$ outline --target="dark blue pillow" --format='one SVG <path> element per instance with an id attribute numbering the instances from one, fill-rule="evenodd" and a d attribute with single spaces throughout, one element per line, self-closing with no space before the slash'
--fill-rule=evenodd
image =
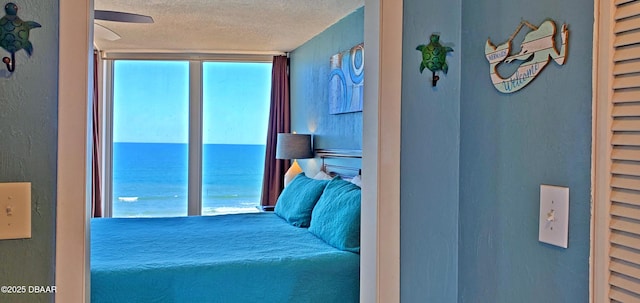
<path id="1" fill-rule="evenodd" d="M 277 201 L 274 211 L 277 215 L 281 217 L 291 224 L 298 227 L 308 227 L 310 223 L 312 211 L 329 180 L 317 180 L 306 177 L 304 173 L 300 173 L 284 188 Z"/>
<path id="2" fill-rule="evenodd" d="M 352 183 L 336 177 L 328 183 L 316 205 L 312 213 L 309 231 L 329 244 L 339 249 L 359 253 L 360 247 L 361 191 L 360 187 Z"/>

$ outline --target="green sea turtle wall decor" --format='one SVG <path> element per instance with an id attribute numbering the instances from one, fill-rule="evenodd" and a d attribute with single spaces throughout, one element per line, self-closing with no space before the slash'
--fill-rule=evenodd
<path id="1" fill-rule="evenodd" d="M 436 86 L 439 77 L 435 72 L 442 70 L 446 75 L 448 71 L 448 66 L 446 62 L 446 57 L 448 52 L 453 52 L 453 49 L 450 47 L 442 46 L 439 41 L 440 38 L 438 34 L 432 34 L 430 37 L 430 43 L 426 45 L 420 45 L 415 49 L 422 53 L 422 60 L 420 66 L 420 74 L 426 68 L 432 71 L 433 76 L 432 81 L 432 86 Z"/>
<path id="2" fill-rule="evenodd" d="M 23 48 L 30 57 L 33 51 L 33 46 L 29 39 L 29 33 L 31 29 L 42 27 L 39 23 L 32 21 L 22 21 L 17 15 L 18 8 L 16 4 L 11 2 L 6 4 L 4 8 L 6 15 L 0 19 L 0 46 L 11 54 L 11 58 L 5 56 L 2 60 L 6 65 L 9 71 L 12 72 L 15 70 L 15 53 Z"/>

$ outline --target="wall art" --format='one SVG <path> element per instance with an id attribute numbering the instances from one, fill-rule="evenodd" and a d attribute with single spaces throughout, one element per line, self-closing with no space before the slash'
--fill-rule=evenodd
<path id="1" fill-rule="evenodd" d="M 449 47 L 442 46 L 439 41 L 439 35 L 433 33 L 430 37 L 430 43 L 426 45 L 420 45 L 415 49 L 422 53 L 422 60 L 420 66 L 420 74 L 426 68 L 432 71 L 432 86 L 436 86 L 439 77 L 435 72 L 442 70 L 446 75 L 448 71 L 448 66 L 446 62 L 446 56 L 448 52 L 453 52 L 453 48 Z"/>
<path id="2" fill-rule="evenodd" d="M 566 23 L 562 25 L 561 36 L 562 46 L 558 53 L 555 44 L 556 25 L 554 21 L 550 20 L 546 20 L 538 28 L 527 21 L 522 21 L 516 30 L 506 42 L 500 45 L 496 46 L 488 39 L 485 46 L 485 55 L 490 64 L 490 74 L 492 83 L 497 90 L 503 93 L 513 93 L 527 86 L 534 79 L 538 76 L 541 71 L 549 62 L 551 58 L 559 65 L 564 65 L 567 54 L 568 31 Z M 511 47 L 512 41 L 519 32 L 526 25 L 531 31 L 525 35 L 523 42 L 521 44 L 521 50 L 518 54 L 511 55 Z M 519 65 L 514 73 L 508 77 L 503 77 L 497 70 L 497 66 L 502 63 L 511 63 L 515 61 L 519 62 Z"/>
<path id="3" fill-rule="evenodd" d="M 23 48 L 30 57 L 33 50 L 33 46 L 29 39 L 29 33 L 31 29 L 42 27 L 39 23 L 32 21 L 23 21 L 17 16 L 18 8 L 16 4 L 12 3 L 7 3 L 4 8 L 6 15 L 0 18 L 0 46 L 8 52 L 9 52 L 11 57 L 3 57 L 2 62 L 6 64 L 8 71 L 12 73 L 15 69 L 16 64 L 15 59 L 15 53 Z"/>
<path id="4" fill-rule="evenodd" d="M 364 48 L 363 44 L 358 44 L 347 51 L 336 54 L 330 57 L 329 92 L 329 110 L 330 114 L 338 114 L 362 111 L 363 105 L 363 89 L 364 67 Z"/>

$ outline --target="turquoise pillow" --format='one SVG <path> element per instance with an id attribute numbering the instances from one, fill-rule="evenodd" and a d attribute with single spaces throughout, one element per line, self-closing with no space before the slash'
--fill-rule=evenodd
<path id="1" fill-rule="evenodd" d="M 308 177 L 303 173 L 299 173 L 284 189 L 277 200 L 274 212 L 281 217 L 294 226 L 301 227 L 308 227 L 310 223 L 312 211 L 329 180 L 316 180 Z"/>
<path id="2" fill-rule="evenodd" d="M 361 191 L 360 187 L 352 183 L 336 177 L 329 182 L 312 212 L 311 220 L 309 231 L 329 244 L 339 249 L 359 253 L 360 247 Z"/>

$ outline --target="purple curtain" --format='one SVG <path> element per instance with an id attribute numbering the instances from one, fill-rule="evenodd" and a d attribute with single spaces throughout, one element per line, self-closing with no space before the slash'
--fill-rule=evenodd
<path id="1" fill-rule="evenodd" d="M 100 150 L 99 109 L 98 73 L 98 67 L 99 60 L 97 52 L 94 52 L 93 87 L 93 142 L 92 165 L 92 217 L 102 217 L 101 189 L 100 182 L 101 184 L 100 171 Z"/>
<path id="2" fill-rule="evenodd" d="M 276 56 L 273 58 L 272 73 L 272 82 L 271 97 L 269 121 L 266 146 L 266 151 L 264 171 L 261 201 L 261 206 L 275 206 L 278 197 L 284 186 L 284 175 L 290 164 L 290 160 L 279 160 L 275 159 L 277 139 L 277 133 L 290 133 L 290 111 L 289 88 L 289 59 L 285 56 Z"/>

